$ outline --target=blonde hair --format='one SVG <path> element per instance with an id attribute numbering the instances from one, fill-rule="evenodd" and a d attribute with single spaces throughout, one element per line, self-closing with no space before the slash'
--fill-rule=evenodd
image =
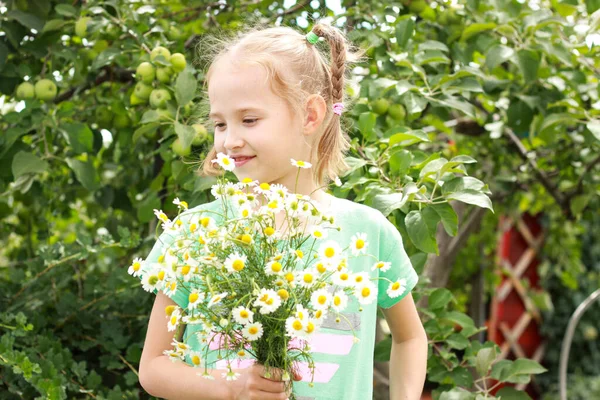
<path id="1" fill-rule="evenodd" d="M 296 116 L 303 116 L 305 100 L 312 94 L 320 94 L 327 104 L 327 110 L 323 124 L 322 134 L 318 140 L 316 166 L 312 168 L 314 181 L 320 185 L 327 184 L 347 170 L 349 166 L 343 161 L 350 146 L 349 137 L 342 127 L 342 122 L 338 116 L 333 113 L 333 104 L 338 102 L 346 105 L 345 79 L 349 64 L 361 61 L 364 51 L 353 47 L 339 29 L 322 22 L 317 22 L 311 30 L 327 42 L 330 49 L 329 54 L 319 43 L 312 45 L 304 35 L 289 27 L 251 27 L 235 33 L 233 37 L 223 39 L 216 37 L 209 38 L 208 42 L 200 43 L 202 58 L 210 64 L 204 80 L 205 87 L 207 86 L 217 61 L 235 51 L 236 61 L 255 63 L 264 67 L 269 78 L 271 90 L 285 101 Z M 205 158 L 198 173 L 202 176 L 221 176 L 224 170 L 217 169 L 211 161 L 217 157 L 214 145 Z M 315 150 L 314 146 L 311 150 L 311 160 Z M 205 111 L 208 107 L 204 104 Z"/>

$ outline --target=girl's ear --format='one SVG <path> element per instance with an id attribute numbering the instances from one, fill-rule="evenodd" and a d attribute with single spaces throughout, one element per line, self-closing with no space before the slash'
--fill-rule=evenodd
<path id="1" fill-rule="evenodd" d="M 325 118 L 327 105 L 324 99 L 320 94 L 314 94 L 309 96 L 305 104 L 305 118 L 304 122 L 303 129 L 305 135 L 312 135 L 318 132 Z"/>

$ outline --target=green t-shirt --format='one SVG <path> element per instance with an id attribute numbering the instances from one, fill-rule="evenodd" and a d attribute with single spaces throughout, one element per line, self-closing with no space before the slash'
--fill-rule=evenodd
<path id="1" fill-rule="evenodd" d="M 363 400 L 372 398 L 373 384 L 373 362 L 377 313 L 377 306 L 384 308 L 392 307 L 414 288 L 418 280 L 418 276 L 412 266 L 403 246 L 402 238 L 395 226 L 376 209 L 344 199 L 332 197 L 332 205 L 329 211 L 335 218 L 335 225 L 341 227 L 341 231 L 328 229 L 328 239 L 333 239 L 343 247 L 349 244 L 353 235 L 359 233 L 367 233 L 367 252 L 375 256 L 378 260 L 391 263 L 391 267 L 385 271 L 372 268 L 377 260 L 364 256 L 348 259 L 349 273 L 367 272 L 371 278 L 385 277 L 394 282 L 404 278 L 405 289 L 399 296 L 392 298 L 386 294 L 390 283 L 385 280 L 378 280 L 377 300 L 362 306 L 363 310 L 359 311 L 360 304 L 354 296 L 349 296 L 348 306 L 342 314 L 346 317 L 339 323 L 335 323 L 335 314 L 330 312 L 320 329 L 311 342 L 311 351 L 316 369 L 312 388 L 309 384 L 311 376 L 306 364 L 300 364 L 300 371 L 303 376 L 303 381 L 294 382 L 294 390 L 299 400 L 340 400 Z M 154 263 L 172 242 L 171 237 L 168 233 L 163 233 L 145 261 Z M 188 325 L 184 333 L 184 341 L 194 349 L 204 353 L 205 346 L 196 339 L 197 325 Z M 220 211 L 222 204 L 221 199 L 198 206 L 181 215 L 183 221 L 190 211 L 210 210 Z M 188 304 L 188 291 L 180 288 L 171 298 L 184 310 Z M 216 360 L 216 349 L 210 351 L 208 359 L 209 366 L 226 369 L 224 360 Z M 244 360 L 239 363 L 232 363 L 232 368 L 243 368 L 250 365 L 251 360 Z M 359 340 L 355 344 L 350 324 Z M 189 357 L 185 361 L 191 365 Z M 213 214 L 218 223 L 220 219 Z"/>

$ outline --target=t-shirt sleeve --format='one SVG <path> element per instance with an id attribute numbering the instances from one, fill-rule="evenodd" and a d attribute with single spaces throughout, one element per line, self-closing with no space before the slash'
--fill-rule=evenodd
<path id="1" fill-rule="evenodd" d="M 418 281 L 418 277 L 404 248 L 402 237 L 398 230 L 388 219 L 381 215 L 381 225 L 379 241 L 379 261 L 392 263 L 388 270 L 379 269 L 379 278 L 386 278 L 393 282 L 399 281 L 404 289 L 397 297 L 390 297 L 387 292 L 391 282 L 385 279 L 378 280 L 378 297 L 377 302 L 380 307 L 385 308 L 390 308 L 405 297 L 416 285 Z"/>

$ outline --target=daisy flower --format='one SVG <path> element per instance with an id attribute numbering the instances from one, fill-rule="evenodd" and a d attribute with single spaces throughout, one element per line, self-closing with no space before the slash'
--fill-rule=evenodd
<path id="1" fill-rule="evenodd" d="M 254 313 L 245 307 L 241 306 L 238 306 L 232 310 L 233 319 L 239 324 L 241 325 L 245 325 L 253 322 L 253 317 Z"/>
<path id="2" fill-rule="evenodd" d="M 180 309 L 176 309 L 171 315 L 169 319 L 168 326 L 168 331 L 174 331 L 177 327 L 179 323 L 181 318 L 181 314 L 179 310 Z"/>
<path id="3" fill-rule="evenodd" d="M 382 272 L 385 272 L 391 268 L 391 262 L 387 262 L 379 261 L 373 265 L 372 270 L 374 270 L 378 269 Z"/>
<path id="4" fill-rule="evenodd" d="M 240 187 L 253 187 L 258 185 L 258 181 L 256 180 L 252 180 L 251 178 L 247 177 L 245 178 L 239 182 Z"/>
<path id="5" fill-rule="evenodd" d="M 229 372 L 224 372 L 222 373 L 222 377 L 226 379 L 228 381 L 233 381 L 237 380 L 240 375 L 240 374 L 235 372 L 231 370 L 227 371 Z"/>
<path id="6" fill-rule="evenodd" d="M 390 284 L 386 292 L 390 298 L 394 298 L 399 296 L 405 292 L 407 281 L 406 283 L 406 279 L 402 278 Z"/>
<path id="7" fill-rule="evenodd" d="M 333 283 L 336 285 L 344 287 L 350 286 L 352 284 L 351 277 L 350 273 L 345 269 L 340 270 L 342 271 L 337 271 L 333 274 L 332 279 Z"/>
<path id="8" fill-rule="evenodd" d="M 185 282 L 189 282 L 193 274 L 192 271 L 192 266 L 188 264 L 186 264 L 182 266 L 177 268 L 177 272 L 179 276 L 183 277 L 183 278 Z"/>
<path id="9" fill-rule="evenodd" d="M 366 233 L 358 233 L 354 235 L 353 235 L 351 239 L 351 252 L 353 256 L 356 256 L 360 254 L 365 254 L 368 245 Z"/>
<path id="10" fill-rule="evenodd" d="M 274 312 L 281 304 L 281 299 L 277 293 L 273 290 L 269 289 L 261 289 L 258 294 L 258 298 L 255 300 L 254 305 L 261 307 L 260 312 L 262 314 L 268 314 Z"/>
<path id="11" fill-rule="evenodd" d="M 267 195 L 270 191 L 270 187 L 271 187 L 269 183 L 263 182 L 256 186 L 255 186 L 253 190 L 258 194 L 262 194 Z"/>
<path id="12" fill-rule="evenodd" d="M 312 226 L 310 230 L 310 235 L 316 239 L 324 239 L 327 237 L 327 233 L 322 227 L 318 226 Z"/>
<path id="13" fill-rule="evenodd" d="M 236 252 L 234 252 L 227 257 L 224 264 L 226 268 L 229 273 L 233 273 L 242 271 L 245 267 L 247 260 L 247 255 L 241 255 Z"/>
<path id="14" fill-rule="evenodd" d="M 240 206 L 239 205 L 238 212 L 239 216 L 243 218 L 251 218 L 254 214 L 254 210 L 252 204 L 249 202 L 245 202 L 245 203 Z"/>
<path id="15" fill-rule="evenodd" d="M 164 349 L 163 354 L 168 356 L 168 357 L 172 362 L 176 362 L 180 360 L 183 361 L 184 359 L 184 355 L 180 352 L 173 350 L 165 350 Z"/>
<path id="16" fill-rule="evenodd" d="M 178 352 L 182 352 L 184 355 L 189 353 L 190 349 L 190 346 L 183 342 L 180 342 L 175 339 L 173 339 L 171 345 L 175 347 Z"/>
<path id="17" fill-rule="evenodd" d="M 170 221 L 166 214 L 161 210 L 154 209 L 153 211 L 155 215 L 160 221 L 165 222 L 165 223 Z"/>
<path id="18" fill-rule="evenodd" d="M 318 325 L 319 326 L 321 326 L 327 315 L 327 310 L 317 310 L 314 314 L 314 319 Z"/>
<path id="19" fill-rule="evenodd" d="M 262 336 L 263 332 L 263 327 L 261 323 L 259 322 L 255 322 L 257 323 L 251 323 L 245 326 L 242 330 L 242 335 L 249 341 L 253 341 L 258 339 Z"/>
<path id="20" fill-rule="evenodd" d="M 300 286 L 305 287 L 310 287 L 316 283 L 317 279 L 317 273 L 314 269 L 310 268 L 307 269 L 302 271 L 297 271 L 296 274 L 296 279 Z"/>
<path id="21" fill-rule="evenodd" d="M 305 335 L 304 331 L 305 325 L 302 320 L 293 316 L 286 319 L 286 335 L 295 338 L 303 338 Z"/>
<path id="22" fill-rule="evenodd" d="M 354 284 L 355 285 L 359 285 L 367 281 L 369 281 L 370 278 L 368 273 L 366 272 L 361 272 L 353 274 L 352 273 L 351 280 Z"/>
<path id="23" fill-rule="evenodd" d="M 201 226 L 205 231 L 210 232 L 217 229 L 218 228 L 216 222 L 213 217 L 207 216 L 205 217 L 199 218 L 199 222 Z"/>
<path id="24" fill-rule="evenodd" d="M 196 308 L 200 303 L 204 301 L 205 297 L 204 293 L 200 292 L 199 293 L 197 289 L 195 289 L 189 294 L 188 299 L 189 303 L 188 304 L 188 310 L 192 310 Z"/>
<path id="25" fill-rule="evenodd" d="M 314 309 L 319 310 L 326 310 L 329 306 L 331 299 L 331 295 L 326 289 L 322 288 L 317 290 L 312 293 L 311 298 L 311 303 Z"/>
<path id="26" fill-rule="evenodd" d="M 304 323 L 308 318 L 309 316 L 309 312 L 305 307 L 300 304 L 297 304 L 296 307 L 296 311 L 294 314 L 295 317 L 299 319 Z"/>
<path id="27" fill-rule="evenodd" d="M 282 264 L 278 261 L 271 261 L 265 265 L 265 273 L 268 275 L 280 275 L 282 272 Z"/>
<path id="28" fill-rule="evenodd" d="M 161 289 L 162 282 L 160 280 L 156 271 L 152 271 L 142 275 L 142 286 L 145 291 L 150 292 Z"/>
<path id="29" fill-rule="evenodd" d="M 346 307 L 348 303 L 348 297 L 346 294 L 343 290 L 338 290 L 333 294 L 331 304 L 332 309 L 337 312 L 342 312 Z"/>
<path id="30" fill-rule="evenodd" d="M 309 318 L 305 325 L 304 331 L 304 335 L 306 338 L 310 338 L 314 336 L 315 332 L 318 325 L 317 321 L 313 318 Z"/>
<path id="31" fill-rule="evenodd" d="M 221 152 L 217 154 L 217 159 L 212 160 L 212 163 L 217 163 L 219 166 L 227 171 L 232 171 L 235 167 L 235 162 L 233 159 Z"/>
<path id="32" fill-rule="evenodd" d="M 273 195 L 277 196 L 281 199 L 285 199 L 289 196 L 289 192 L 288 188 L 281 184 L 272 184 L 270 190 Z"/>
<path id="33" fill-rule="evenodd" d="M 360 304 L 366 305 L 371 303 L 375 298 L 377 294 L 377 288 L 370 280 L 364 283 L 355 287 L 354 294 L 357 298 Z"/>
<path id="34" fill-rule="evenodd" d="M 266 211 L 272 212 L 274 213 L 278 213 L 284 209 L 285 202 L 278 196 L 276 195 L 274 196 L 270 196 L 267 203 L 264 207 Z"/>
<path id="35" fill-rule="evenodd" d="M 222 293 L 212 296 L 207 306 L 209 308 L 210 308 L 216 304 L 220 303 L 224 297 L 225 298 L 227 296 L 228 292 L 222 292 Z"/>
<path id="36" fill-rule="evenodd" d="M 327 262 L 335 263 L 336 260 L 340 258 L 342 254 L 342 250 L 339 244 L 333 240 L 329 240 L 319 246 L 318 254 L 321 259 Z"/>
<path id="37" fill-rule="evenodd" d="M 304 252 L 300 249 L 289 249 L 289 252 L 292 256 L 292 258 L 294 262 L 298 262 L 302 260 L 304 256 Z"/>
<path id="38" fill-rule="evenodd" d="M 178 208 L 186 210 L 188 209 L 188 203 L 184 201 L 179 200 L 179 198 L 175 198 L 172 203 L 178 206 Z"/>
<path id="39" fill-rule="evenodd" d="M 189 356 L 191 363 L 192 367 L 196 368 L 201 366 L 202 364 L 202 359 L 201 352 L 192 350 L 192 351 L 189 352 Z"/>
<path id="40" fill-rule="evenodd" d="M 319 273 L 322 274 L 323 274 L 328 271 L 328 264 L 322 261 L 318 260 L 315 264 L 314 266 Z"/>
<path id="41" fill-rule="evenodd" d="M 140 258 L 135 258 L 130 266 L 128 270 L 128 274 L 133 275 L 131 276 L 137 277 L 142 273 L 143 265 L 143 260 Z"/>
<path id="42" fill-rule="evenodd" d="M 297 161 L 292 158 L 291 160 L 291 164 L 296 167 L 301 168 L 307 169 L 312 167 L 312 164 L 308 162 L 297 160 L 299 161 Z"/>
<path id="43" fill-rule="evenodd" d="M 224 194 L 224 190 L 222 185 L 220 184 L 216 184 L 211 186 L 211 193 L 216 199 L 220 199 Z"/>
<path id="44" fill-rule="evenodd" d="M 208 371 L 209 370 L 206 370 L 202 373 L 197 373 L 196 375 L 200 376 L 208 380 L 215 380 L 214 376 L 211 375 Z"/>

